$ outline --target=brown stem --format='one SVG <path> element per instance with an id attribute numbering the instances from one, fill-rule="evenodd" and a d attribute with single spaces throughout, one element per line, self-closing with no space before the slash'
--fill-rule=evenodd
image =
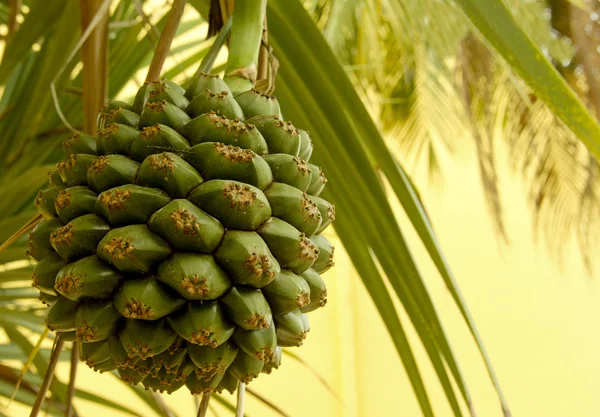
<path id="1" fill-rule="evenodd" d="M 203 394 L 201 402 L 199 406 L 198 411 L 197 417 L 205 417 L 208 408 L 211 395 L 210 393 L 207 393 Z"/>
<path id="2" fill-rule="evenodd" d="M 36 397 L 36 399 L 32 407 L 29 417 L 37 417 L 41 408 L 47 392 L 53 379 L 58 360 L 64 344 L 64 342 L 61 337 L 57 337 L 51 355 L 48 367 L 41 386 Z"/>
<path id="3" fill-rule="evenodd" d="M 146 79 L 146 82 L 154 82 L 159 80 L 163 65 L 170 50 L 171 45 L 174 38 L 186 5 L 186 0 L 174 0 L 173 5 L 167 17 L 165 25 L 160 37 L 151 62 Z"/>
<path id="4" fill-rule="evenodd" d="M 18 230 L 4 242 L 0 246 L 0 253 L 12 245 L 17 239 L 26 233 L 34 227 L 43 219 L 41 214 L 34 217 Z"/>
<path id="5" fill-rule="evenodd" d="M 73 342 L 71 353 L 70 373 L 68 389 L 66 401 L 66 417 L 72 417 L 73 413 L 73 401 L 75 390 L 75 383 L 77 372 L 77 368 L 79 361 L 79 347 L 77 342 Z"/>

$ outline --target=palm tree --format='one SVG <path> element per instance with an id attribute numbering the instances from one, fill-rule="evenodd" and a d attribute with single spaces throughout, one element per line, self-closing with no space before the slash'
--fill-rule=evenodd
<path id="1" fill-rule="evenodd" d="M 596 43 L 597 14 L 562 0 L 545 1 L 459 0 L 330 0 L 326 1 L 268 0 L 266 14 L 268 37 L 261 42 L 259 87 L 267 91 L 274 88 L 286 114 L 293 114 L 295 123 L 313 133 L 319 163 L 327 166 L 332 185 L 325 196 L 339 207 L 335 229 L 384 320 L 425 417 L 434 415 L 421 374 L 394 303 L 400 301 L 424 346 L 455 415 L 462 416 L 461 404 L 473 413 L 471 397 L 460 370 L 460 359 L 455 355 L 392 210 L 390 200 L 398 198 L 460 310 L 480 350 L 506 417 L 511 414 L 478 332 L 410 178 L 390 149 L 397 147 L 407 156 L 416 155 L 425 160 L 432 174 L 441 169 L 438 154 L 459 147 L 463 139 L 475 141 L 484 188 L 499 236 L 505 236 L 495 163 L 496 138 L 506 140 L 516 168 L 529 179 L 534 212 L 550 243 L 575 233 L 584 249 L 591 249 L 597 220 L 597 160 L 600 155 L 600 125 L 592 113 L 597 109 Z M 6 241 L 0 252 L 0 324 L 13 343 L 2 347 L 21 360 L 36 347 L 29 331 L 48 337 L 43 325 L 44 310 L 35 300 L 38 295 L 27 283 L 34 265 L 26 258 L 24 233 L 35 224 L 34 196 L 45 181 L 48 168 L 62 158 L 57 146 L 72 129 L 95 133 L 96 115 L 108 99 L 125 98 L 133 86 L 141 85 L 145 71 L 159 71 L 172 37 L 175 43 L 162 74 L 183 84 L 191 78 L 200 60 L 204 69 L 227 73 L 250 64 L 244 52 L 232 42 L 226 66 L 216 57 L 226 40 L 234 1 L 189 0 L 188 11 L 195 17 L 175 25 L 185 2 L 162 3 L 125 0 L 52 1 L 51 6 L 39 0 L 10 0 L 0 5 L 0 18 L 7 28 L 0 71 L 3 94 L 0 103 L 0 241 Z M 0 364 L 0 381 L 22 386 L 15 399 L 36 409 L 49 388 L 53 399 L 51 414 L 69 413 L 74 384 L 49 383 L 63 341 L 56 339 L 52 355 L 29 355 L 37 370 L 19 378 L 20 370 L 9 364 Z M 160 415 L 170 415 L 159 398 L 133 388 Z M 202 42 L 194 31 L 207 20 L 214 37 Z M 119 409 L 127 406 L 79 390 L 77 394 Z M 72 349 L 72 382 L 76 373 L 77 351 Z M 232 14 L 233 33 L 245 23 Z M 215 401 L 228 401 L 215 394 Z"/>

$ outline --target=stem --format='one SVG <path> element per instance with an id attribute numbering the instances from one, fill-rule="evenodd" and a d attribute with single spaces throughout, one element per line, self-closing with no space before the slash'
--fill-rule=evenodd
<path id="1" fill-rule="evenodd" d="M 236 417 L 243 417 L 244 415 L 244 411 L 245 389 L 245 384 L 241 382 L 238 384 L 237 398 Z"/>
<path id="2" fill-rule="evenodd" d="M 174 38 L 186 5 L 186 0 L 174 0 L 173 5 L 166 19 L 165 26 L 161 34 L 150 65 L 148 71 L 146 82 L 154 82 L 159 80 L 163 65 L 170 50 L 171 45 Z"/>
<path id="3" fill-rule="evenodd" d="M 4 242 L 0 246 L 0 253 L 9 247 L 17 240 L 23 235 L 36 226 L 43 218 L 41 214 L 31 219 Z"/>
<path id="4" fill-rule="evenodd" d="M 73 413 L 73 406 L 72 404 L 75 391 L 75 383 L 77 372 L 77 368 L 79 361 L 79 346 L 77 342 L 73 342 L 71 354 L 70 374 L 66 402 L 66 417 L 72 417 Z"/>
<path id="5" fill-rule="evenodd" d="M 211 396 L 211 394 L 210 393 L 207 393 L 203 394 L 202 398 L 198 411 L 197 417 L 205 417 L 208 407 Z"/>
<path id="6" fill-rule="evenodd" d="M 203 59 L 198 69 L 192 78 L 196 78 L 199 74 L 204 73 L 210 73 L 215 61 L 231 30 L 232 24 L 232 19 L 230 16 L 229 18 L 221 30 L 211 46 L 209 50 Z"/>
<path id="7" fill-rule="evenodd" d="M 37 417 L 47 393 L 53 378 L 60 354 L 63 348 L 64 342 L 60 336 L 55 339 L 55 343 L 53 347 L 48 367 L 41 386 L 39 390 L 34 403 L 31 410 L 29 417 Z"/>

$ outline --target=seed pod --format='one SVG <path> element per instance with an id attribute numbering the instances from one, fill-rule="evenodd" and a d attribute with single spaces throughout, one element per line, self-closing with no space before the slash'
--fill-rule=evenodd
<path id="1" fill-rule="evenodd" d="M 182 133 L 190 142 L 193 145 L 206 142 L 217 142 L 252 150 L 259 155 L 263 155 L 268 153 L 268 147 L 266 142 L 262 135 L 254 125 L 247 124 L 238 120 L 231 120 L 212 111 L 195 118 L 185 125 Z"/>
<path id="2" fill-rule="evenodd" d="M 319 255 L 319 251 L 316 245 L 302 233 L 285 221 L 273 217 L 266 222 L 257 231 L 267 244 L 280 265 L 281 268 L 290 269 L 297 274 L 301 274 L 313 265 Z"/>
<path id="3" fill-rule="evenodd" d="M 59 297 L 50 308 L 47 313 L 45 320 L 46 326 L 52 331 L 71 331 L 75 330 L 76 326 L 75 318 L 78 305 L 76 302 L 70 300 L 65 297 Z"/>
<path id="4" fill-rule="evenodd" d="M 145 359 L 140 359 L 136 364 L 135 368 L 134 369 L 141 375 L 145 378 L 146 377 L 151 374 L 156 375 L 158 371 L 155 367 L 154 369 L 153 361 L 152 357 L 149 357 Z"/>
<path id="5" fill-rule="evenodd" d="M 266 286 L 273 280 L 280 270 L 280 266 L 261 237 L 255 232 L 247 232 L 230 230 L 226 232 L 221 244 L 215 253 L 215 257 L 217 261 L 228 273 L 234 284 L 241 284 L 259 288 Z"/>
<path id="6" fill-rule="evenodd" d="M 274 314 L 284 314 L 299 308 L 301 308 L 310 303 L 310 289 L 306 281 L 301 277 L 287 270 L 282 270 L 280 274 L 267 286 L 262 289 L 264 295 L 268 301 L 271 308 Z"/>
<path id="7" fill-rule="evenodd" d="M 155 90 L 157 86 L 160 86 L 160 84 L 164 84 L 166 90 L 172 91 L 176 94 L 184 94 L 184 89 L 175 83 L 169 80 L 161 80 L 158 82 L 149 82 L 144 84 L 138 91 L 134 99 L 132 110 L 139 114 L 142 112 L 144 107 L 150 96 L 150 93 Z"/>
<path id="8" fill-rule="evenodd" d="M 278 369 L 280 367 L 282 358 L 282 348 L 278 345 L 275 350 L 274 361 L 265 363 L 261 373 L 271 374 L 274 369 Z"/>
<path id="9" fill-rule="evenodd" d="M 136 178 L 140 164 L 123 155 L 114 155 L 99 156 L 88 169 L 87 180 L 90 188 L 99 193 L 106 190 L 122 185 L 133 183 Z"/>
<path id="10" fill-rule="evenodd" d="M 55 208 L 59 217 L 63 223 L 67 223 L 76 218 L 85 214 L 92 213 L 94 212 L 94 206 L 97 196 L 97 194 L 85 186 L 77 186 L 64 189 L 60 191 L 55 201 Z"/>
<path id="11" fill-rule="evenodd" d="M 112 371 L 117 369 L 117 367 L 116 363 L 113 359 L 109 359 L 99 363 L 94 364 L 90 367 L 96 372 L 103 373 Z"/>
<path id="12" fill-rule="evenodd" d="M 108 343 L 105 339 L 102 341 L 86 343 L 78 342 L 79 352 L 79 356 L 80 360 L 84 362 L 91 367 L 95 365 L 108 360 L 111 359 L 111 355 Z"/>
<path id="13" fill-rule="evenodd" d="M 306 192 L 312 196 L 319 196 L 328 181 L 321 167 L 309 163 L 307 164 L 311 171 L 311 184 Z"/>
<path id="14" fill-rule="evenodd" d="M 106 218 L 112 226 L 116 226 L 140 223 L 146 223 L 153 213 L 166 205 L 171 199 L 165 192 L 159 189 L 144 187 L 132 184 L 128 184 L 110 189 L 103 192 L 99 195 L 95 204 L 96 212 Z"/>
<path id="15" fill-rule="evenodd" d="M 172 257 L 161 263 L 158 268 L 157 275 L 157 279 L 168 285 L 176 291 L 183 297 L 189 300 L 214 300 L 220 297 L 231 288 L 231 283 L 228 276 L 217 264 L 212 255 L 203 255 L 187 253 L 175 253 Z"/>
<path id="16" fill-rule="evenodd" d="M 188 303 L 187 307 L 176 314 L 172 315 L 167 318 L 168 323 L 181 337 L 192 343 L 215 348 L 228 340 L 234 332 L 235 326 L 231 323 L 227 321 L 223 312 L 216 301 L 208 301 L 201 304 L 197 303 Z"/>
<path id="17" fill-rule="evenodd" d="M 137 356 L 130 357 L 128 353 L 123 346 L 118 336 L 113 335 L 108 338 L 108 342 L 111 353 L 111 356 L 116 363 L 119 368 L 123 369 L 127 368 L 134 369 L 136 364 L 139 360 L 141 359 Z"/>
<path id="18" fill-rule="evenodd" d="M 315 233 L 317 235 L 322 233 L 335 219 L 335 206 L 321 197 L 313 196 L 308 197 L 316 204 L 318 208 L 322 218 L 322 222 L 319 228 Z"/>
<path id="19" fill-rule="evenodd" d="M 83 342 L 94 342 L 107 339 L 116 329 L 117 323 L 120 317 L 119 313 L 114 308 L 111 301 L 101 302 L 96 302 L 88 301 L 80 304 L 77 311 L 76 318 L 76 333 L 77 339 Z"/>
<path id="20" fill-rule="evenodd" d="M 271 210 L 267 199 L 261 190 L 253 186 L 235 181 L 217 180 L 211 180 L 201 184 L 190 193 L 188 199 L 205 211 L 220 220 L 226 228 L 245 230 L 255 230 L 265 221 L 271 217 Z"/>
<path id="21" fill-rule="evenodd" d="M 126 368 L 118 368 L 117 371 L 121 380 L 127 385 L 134 386 L 138 384 L 143 381 L 146 375 L 140 374 L 136 369 Z"/>
<path id="22" fill-rule="evenodd" d="M 53 187 L 41 188 L 34 201 L 34 204 L 38 211 L 43 217 L 45 219 L 49 220 L 57 217 L 55 205 L 55 201 L 60 191 L 60 188 Z"/>
<path id="23" fill-rule="evenodd" d="M 152 322 L 144 320 L 134 320 L 128 319 L 119 334 L 120 341 L 130 357 L 138 356 L 143 360 L 150 358 L 163 352 L 169 348 L 176 339 L 177 335 L 163 320 Z"/>
<path id="24" fill-rule="evenodd" d="M 317 308 L 324 307 L 327 301 L 327 291 L 325 283 L 323 279 L 315 270 L 311 268 L 301 274 L 302 278 L 308 283 L 310 290 L 310 303 L 300 309 L 303 313 L 307 313 L 316 310 Z"/>
<path id="25" fill-rule="evenodd" d="M 56 188 L 61 189 L 65 188 L 65 185 L 60 175 L 60 172 L 56 169 L 49 172 L 48 173 L 47 187 L 52 187 Z"/>
<path id="26" fill-rule="evenodd" d="M 104 109 L 111 110 L 113 110 L 119 108 L 125 109 L 130 111 L 134 111 L 133 106 L 129 103 L 123 101 L 113 100 L 107 103 L 104 107 Z"/>
<path id="27" fill-rule="evenodd" d="M 113 229 L 102 239 L 98 245 L 98 257 L 102 260 L 111 264 L 122 272 L 137 273 L 145 273 L 149 271 L 153 265 L 167 258 L 170 254 L 171 250 L 166 242 L 158 236 L 151 232 L 146 225 L 131 225 L 120 228 Z"/>
<path id="28" fill-rule="evenodd" d="M 209 346 L 202 346 L 194 344 L 188 344 L 188 355 L 196 367 L 195 372 L 197 379 L 208 380 L 219 374 L 225 374 L 226 369 L 230 366 L 238 352 L 239 348 L 229 340 L 216 348 Z"/>
<path id="29" fill-rule="evenodd" d="M 246 120 L 246 123 L 255 125 L 257 129 L 261 132 L 268 146 L 270 154 L 284 153 L 294 156 L 298 156 L 300 148 L 300 131 L 293 126 L 290 122 L 285 122 L 276 115 L 262 115 Z"/>
<path id="30" fill-rule="evenodd" d="M 227 83 L 216 75 L 200 73 L 195 75 L 191 82 L 189 87 L 185 93 L 185 97 L 190 100 L 191 100 L 198 94 L 208 89 L 212 91 L 226 91 L 231 94 L 231 91 Z"/>
<path id="31" fill-rule="evenodd" d="M 150 389 L 154 391 L 162 393 L 165 392 L 169 394 L 175 391 L 180 388 L 185 384 L 185 380 L 177 380 L 175 375 L 167 373 L 163 368 L 158 373 L 156 377 L 152 376 L 152 375 L 144 379 L 142 383 L 146 389 Z"/>
<path id="32" fill-rule="evenodd" d="M 148 156 L 143 162 L 140 168 L 137 178 L 137 184 L 148 187 L 156 187 L 165 191 L 173 198 L 185 198 L 193 188 L 197 187 L 203 180 L 199 173 L 187 162 L 180 157 L 172 153 L 164 152 Z"/>
<path id="33" fill-rule="evenodd" d="M 286 184 L 275 182 L 264 192 L 271 206 L 273 216 L 281 219 L 287 222 L 308 236 L 312 236 L 320 227 L 322 220 L 321 215 L 316 204 L 311 200 L 309 196 L 298 189 Z"/>
<path id="34" fill-rule="evenodd" d="M 209 215 L 187 200 L 180 199 L 172 201 L 164 207 L 153 214 L 149 219 L 148 226 L 153 232 L 166 239 L 175 250 L 206 253 L 210 253 L 214 251 L 221 241 L 224 231 L 223 225 L 216 219 Z"/>
<path id="35" fill-rule="evenodd" d="M 51 306 L 55 303 L 58 298 L 57 296 L 48 294 L 49 293 L 40 292 L 38 296 L 38 300 L 42 302 L 42 304 L 46 305 L 47 306 Z"/>
<path id="36" fill-rule="evenodd" d="M 234 287 L 224 296 L 220 299 L 227 313 L 227 317 L 236 323 L 237 325 L 246 330 L 252 330 L 266 328 L 271 324 L 272 314 L 271 309 L 261 290 L 244 287 Z"/>
<path id="37" fill-rule="evenodd" d="M 62 227 L 61 221 L 57 219 L 53 219 L 49 220 L 43 220 L 38 223 L 29 234 L 29 237 L 27 247 L 27 255 L 38 261 L 47 255 L 54 252 L 49 240 L 51 233 L 58 228 Z"/>
<path id="38" fill-rule="evenodd" d="M 302 313 L 297 309 L 286 314 L 274 316 L 276 322 L 277 344 L 284 347 L 293 346 L 300 346 L 302 345 L 307 333 L 310 329 L 307 315 Z"/>
<path id="39" fill-rule="evenodd" d="M 249 355 L 243 351 L 240 351 L 228 369 L 228 372 L 239 381 L 247 384 L 259 375 L 264 366 L 264 362 Z"/>
<path id="40" fill-rule="evenodd" d="M 84 154 L 72 154 L 69 158 L 56 165 L 63 181 L 67 187 L 71 187 L 81 185 L 87 185 L 87 171 L 89 166 L 93 163 L 96 158 L 94 155 Z"/>
<path id="41" fill-rule="evenodd" d="M 224 374 L 216 374 L 211 378 L 207 380 L 197 378 L 195 373 L 191 373 L 187 378 L 185 383 L 186 387 L 190 390 L 191 394 L 196 395 L 205 394 L 214 392 L 224 376 Z"/>
<path id="42" fill-rule="evenodd" d="M 54 288 L 56 277 L 59 272 L 67 263 L 53 251 L 42 258 L 35 266 L 32 273 L 32 286 L 38 288 L 41 292 L 52 295 L 57 295 L 56 291 Z"/>
<path id="43" fill-rule="evenodd" d="M 140 121 L 138 127 L 140 129 L 158 124 L 165 125 L 173 129 L 178 132 L 180 132 L 185 124 L 191 119 L 186 113 L 175 105 L 163 100 L 164 101 L 148 102 L 146 103 L 140 117 Z"/>
<path id="44" fill-rule="evenodd" d="M 171 151 L 184 150 L 190 147 L 187 140 L 176 131 L 170 127 L 156 122 L 154 125 L 142 128 L 137 138 L 135 139 L 131 148 L 131 157 L 136 160 L 141 162 L 150 155 L 161 153 L 166 150 Z"/>
<path id="45" fill-rule="evenodd" d="M 169 83 L 164 80 L 161 80 L 157 82 L 151 83 L 151 88 L 148 89 L 148 95 L 147 102 L 166 101 L 174 105 L 183 110 L 189 105 L 189 101 L 185 96 L 182 88 L 173 83 Z"/>
<path id="46" fill-rule="evenodd" d="M 175 372 L 164 367 L 167 373 L 175 373 L 175 381 L 185 381 L 189 375 L 193 373 L 195 368 L 194 364 L 190 359 L 186 357 L 183 363 L 179 366 Z"/>
<path id="47" fill-rule="evenodd" d="M 86 214 L 73 220 L 66 225 L 53 231 L 50 237 L 50 241 L 53 247 L 62 258 L 70 262 L 84 257 L 93 254 L 99 241 L 106 235 L 110 227 L 103 219 L 94 214 Z"/>
<path id="48" fill-rule="evenodd" d="M 116 292 L 113 299 L 114 305 L 118 312 L 125 317 L 130 319 L 147 320 L 157 320 L 179 309 L 185 302 L 181 298 L 173 296 L 160 285 L 155 278 L 151 277 L 137 279 L 127 279 Z"/>
<path id="49" fill-rule="evenodd" d="M 126 103 L 119 101 L 112 101 L 103 108 L 100 113 L 100 119 L 103 125 L 105 126 L 112 123 L 117 123 L 130 126 L 135 128 L 138 125 L 140 116 L 131 110 L 131 106 Z"/>
<path id="50" fill-rule="evenodd" d="M 303 160 L 308 162 L 313 152 L 313 144 L 309 134 L 305 130 L 300 130 L 300 148 L 298 156 Z"/>
<path id="51" fill-rule="evenodd" d="M 281 118 L 281 113 L 279 104 L 275 97 L 263 93 L 252 88 L 251 90 L 245 91 L 235 95 L 235 99 L 243 111 L 244 115 L 248 118 L 264 115 L 276 115 Z"/>
<path id="52" fill-rule="evenodd" d="M 331 268 L 334 264 L 334 248 L 332 244 L 322 235 L 315 235 L 311 237 L 311 239 L 319 249 L 319 255 L 317 259 L 313 265 L 313 268 L 317 273 L 322 274 Z"/>
<path id="53" fill-rule="evenodd" d="M 56 291 L 71 300 L 76 301 L 83 297 L 102 299 L 109 298 L 122 279 L 122 274 L 117 272 L 101 261 L 94 255 L 93 255 L 69 264 L 61 269 L 56 277 L 55 286 Z"/>
<path id="54" fill-rule="evenodd" d="M 131 147 L 134 141 L 139 135 L 139 131 L 135 128 L 127 125 L 115 123 L 112 123 L 97 132 L 97 141 L 98 155 L 107 155 L 112 154 L 129 155 Z"/>
<path id="55" fill-rule="evenodd" d="M 264 156 L 264 159 L 270 167 L 273 174 L 274 181 L 290 185 L 302 191 L 306 191 L 310 184 L 311 179 L 310 170 L 305 161 L 296 156 L 292 156 L 287 154 L 272 154 Z"/>
<path id="56" fill-rule="evenodd" d="M 236 119 L 244 120 L 244 115 L 239 105 L 235 100 L 230 92 L 226 91 L 214 92 L 209 89 L 205 89 L 194 96 L 187 108 L 186 111 L 192 118 L 213 111 L 217 112 L 230 119 Z"/>
<path id="57" fill-rule="evenodd" d="M 171 347 L 160 354 L 153 357 L 153 363 L 156 368 L 162 368 L 164 367 L 167 373 L 176 373 L 177 369 L 185 362 L 187 350 L 186 347 L 180 347 L 171 352 Z"/>
<path id="58" fill-rule="evenodd" d="M 213 179 L 234 180 L 246 183 L 254 186 L 262 190 L 269 186 L 273 180 L 272 174 L 268 164 L 263 159 L 250 149 L 244 149 L 235 146 L 212 142 L 204 142 L 196 145 L 188 149 L 184 156 L 187 161 L 199 171 L 203 178 L 208 180 Z"/>
<path id="59" fill-rule="evenodd" d="M 227 371 L 215 389 L 215 392 L 220 393 L 224 390 L 228 391 L 231 395 L 235 392 L 240 382 L 230 373 Z"/>
<path id="60" fill-rule="evenodd" d="M 77 132 L 63 142 L 63 148 L 65 155 L 69 156 L 73 154 L 86 154 L 95 155 L 97 152 L 96 140 L 94 137 Z"/>
<path id="61" fill-rule="evenodd" d="M 245 330 L 238 327 L 233 335 L 233 341 L 246 353 L 251 356 L 264 362 L 271 362 L 275 361 L 276 349 L 277 344 L 276 331 L 274 324 L 273 323 L 267 328 L 255 330 Z"/>

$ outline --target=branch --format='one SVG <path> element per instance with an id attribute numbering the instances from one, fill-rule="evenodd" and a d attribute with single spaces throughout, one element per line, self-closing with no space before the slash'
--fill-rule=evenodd
<path id="1" fill-rule="evenodd" d="M 31 410 L 29 417 L 37 417 L 47 393 L 55 373 L 57 363 L 64 344 L 64 340 L 60 337 L 55 338 L 55 344 L 53 348 L 47 370 L 45 375 L 41 386 Z"/>

